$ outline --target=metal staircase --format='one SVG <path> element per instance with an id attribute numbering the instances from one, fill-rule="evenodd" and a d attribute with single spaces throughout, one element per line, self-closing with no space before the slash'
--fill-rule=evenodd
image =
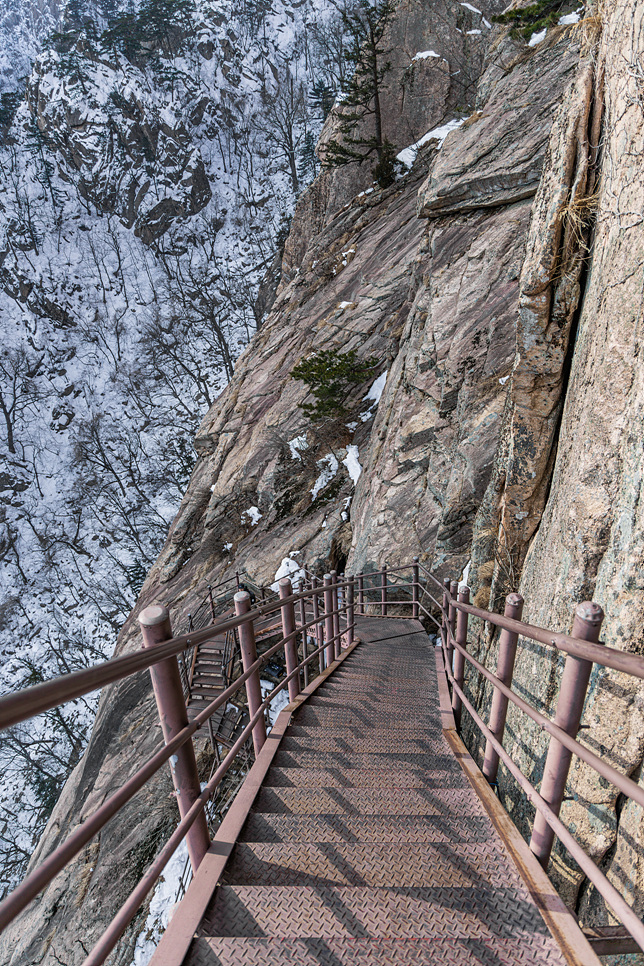
<path id="1" fill-rule="evenodd" d="M 446 579 L 442 584 L 416 559 L 410 564 L 354 577 L 312 576 L 296 594 L 287 578 L 280 581 L 278 600 L 233 590 L 213 618 L 212 594 L 207 601 L 211 619 L 174 638 L 166 608 L 151 605 L 139 614 L 144 648 L 0 699 L 0 727 L 8 727 L 80 695 L 149 667 L 165 742 L 56 846 L 0 905 L 0 929 L 12 922 L 38 895 L 41 903 L 59 902 L 54 879 L 159 770 L 170 762 L 181 821 L 101 936 L 87 938 L 93 945 L 82 966 L 98 966 L 107 960 L 184 837 L 195 875 L 152 960 L 153 966 L 345 966 L 457 964 L 599 966 L 598 954 L 644 951 L 644 924 L 558 816 L 573 754 L 626 797 L 644 807 L 644 789 L 577 738 L 591 671 L 609 668 L 644 679 L 644 658 L 599 644 L 603 610 L 588 601 L 576 607 L 572 635 L 521 622 L 522 597 L 511 593 L 502 616 L 470 605 L 468 589 Z M 545 875 L 555 835 L 624 925 L 580 927 Z M 565 656 L 556 713 L 550 719 L 512 687 L 515 654 L 525 639 Z M 509 701 L 551 737 L 542 781 L 533 786 L 502 745 Z M 524 842 L 492 790 L 500 762 L 537 812 L 530 845 Z M 228 752 L 200 786 L 192 737 L 205 725 Z M 498 664 L 494 671 L 471 654 L 468 622 L 471 618 L 498 629 Z M 232 767 L 248 759 L 251 739 L 256 757 L 230 808 L 225 812 L 221 782 Z M 459 734 L 464 713 L 485 739 L 483 770 L 478 770 Z M 487 679 L 494 693 L 487 721 L 473 702 L 467 673 Z M 260 673 L 283 656 L 286 672 L 269 695 L 261 693 Z M 289 701 L 267 736 L 265 714 L 276 694 L 288 688 Z M 226 716 L 236 704 L 246 706 L 248 720 L 231 722 L 223 742 Z M 214 801 L 220 824 L 212 839 L 207 818 Z M 438 629 L 437 647 L 426 633 L 432 624 Z M 233 671 L 233 641 L 240 658 Z"/>

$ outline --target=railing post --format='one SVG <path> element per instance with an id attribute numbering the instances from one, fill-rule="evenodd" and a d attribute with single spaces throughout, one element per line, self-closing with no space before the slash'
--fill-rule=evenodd
<path id="1" fill-rule="evenodd" d="M 325 649 L 326 663 L 327 668 L 334 661 L 335 655 L 335 651 L 333 642 L 334 630 L 334 621 L 331 615 L 333 610 L 333 591 L 329 589 L 333 581 L 331 574 L 325 574 L 323 579 L 324 581 L 324 598 L 325 620 L 325 640 L 327 645 Z"/>
<path id="2" fill-rule="evenodd" d="M 308 653 L 307 631 L 304 628 L 307 622 L 306 618 L 305 599 L 301 598 L 299 602 L 300 622 L 302 629 L 302 657 L 303 661 L 307 659 Z M 303 670 L 304 687 L 309 684 L 309 666 L 305 663 Z M 300 590 L 305 592 L 307 581 L 305 575 L 300 582 Z"/>
<path id="3" fill-rule="evenodd" d="M 320 621 L 319 606 L 319 602 L 317 590 L 318 584 L 318 579 L 314 574 L 311 578 L 311 588 L 314 592 L 312 598 L 313 618 L 315 622 L 314 628 L 316 645 L 316 651 L 322 646 L 324 640 L 323 635 L 322 625 Z M 319 665 L 319 672 L 322 673 L 325 668 L 324 651 L 319 651 L 318 657 Z"/>
<path id="4" fill-rule="evenodd" d="M 565 663 L 554 722 L 571 737 L 576 738 L 580 724 L 593 662 L 568 655 Z M 555 813 L 559 814 L 565 791 L 565 787 L 573 753 L 561 745 L 557 739 L 551 736 L 541 785 L 540 794 Z M 602 608 L 594 602 L 583 602 L 576 607 L 572 636 L 587 641 L 599 643 L 599 636 L 604 615 Z M 554 833 L 541 814 L 537 811 L 530 846 L 543 868 L 547 868 L 554 840 Z"/>
<path id="5" fill-rule="evenodd" d="M 365 612 L 364 607 L 364 577 L 362 573 L 358 577 L 358 613 L 363 616 Z"/>
<path id="6" fill-rule="evenodd" d="M 507 686 L 511 686 L 517 648 L 518 634 L 504 629 L 500 633 L 496 676 Z M 504 732 L 509 699 L 495 687 L 493 695 L 489 721 L 489 728 L 496 739 L 502 743 Z M 486 743 L 483 773 L 489 784 L 495 784 L 497 779 L 499 760 L 499 756 L 488 739 Z M 506 598 L 504 616 L 516 620 L 521 620 L 524 602 L 522 596 L 517 593 L 511 593 Z"/>
<path id="7" fill-rule="evenodd" d="M 289 674 L 296 668 L 298 664 L 295 616 L 295 611 L 293 601 L 285 599 L 292 597 L 292 587 L 291 580 L 287 577 L 279 580 L 279 597 L 284 601 L 281 609 L 283 634 L 285 638 L 291 638 L 285 641 L 285 653 L 287 674 Z M 292 703 L 300 692 L 300 677 L 299 672 L 288 681 L 289 699 Z"/>
<path id="8" fill-rule="evenodd" d="M 338 658 L 341 652 L 340 629 L 340 616 L 337 612 L 333 617 L 334 653 L 334 659 Z M 339 597 L 337 586 L 332 592 L 333 596 L 333 611 L 339 611 Z M 330 573 L 332 584 L 337 584 L 338 580 L 337 571 L 333 570 Z"/>
<path id="9" fill-rule="evenodd" d="M 412 574 L 412 619 L 419 619 L 419 599 L 420 595 L 419 574 L 419 557 L 413 557 Z"/>
<path id="10" fill-rule="evenodd" d="M 455 637 L 456 629 L 456 609 L 453 603 L 450 603 L 449 608 L 449 625 L 452 637 Z M 449 585 L 449 589 L 451 600 L 454 601 L 457 599 L 458 591 L 458 581 L 451 581 Z M 452 644 L 448 642 L 449 663 L 450 667 L 453 671 L 454 655 L 454 649 Z"/>
<path id="11" fill-rule="evenodd" d="M 467 649 L 468 614 L 457 609 L 455 640 L 461 646 Z M 465 656 L 459 650 L 455 648 L 454 659 L 454 681 L 462 689 L 464 685 Z M 452 707 L 454 718 L 457 728 L 460 728 L 462 712 L 462 700 L 454 688 L 452 695 Z M 470 589 L 463 584 L 458 592 L 458 601 L 465 604 L 469 603 Z"/>
<path id="12" fill-rule="evenodd" d="M 381 614 L 383 617 L 387 615 L 387 564 L 385 561 L 381 574 Z"/>
<path id="13" fill-rule="evenodd" d="M 346 599 L 347 631 L 347 646 L 351 646 L 353 644 L 354 636 L 354 631 L 352 626 L 354 622 L 354 577 L 349 575 L 346 579 L 348 582 L 346 590 Z"/>
<path id="14" fill-rule="evenodd" d="M 215 614 L 215 608 L 214 601 L 212 593 L 212 586 L 208 584 L 208 589 L 210 606 L 211 616 L 214 623 L 216 615 Z"/>
<path id="15" fill-rule="evenodd" d="M 166 744 L 188 725 L 188 718 L 176 656 L 171 657 L 149 668 L 162 729 Z M 172 777 L 181 819 L 185 816 L 200 795 L 201 790 L 193 743 L 190 739 L 170 759 Z M 139 616 L 144 648 L 151 648 L 173 637 L 168 611 L 164 606 L 153 605 L 144 609 Z M 211 845 L 205 815 L 202 809 L 186 836 L 188 851 L 194 874 Z"/>
<path id="16" fill-rule="evenodd" d="M 236 571 L 235 577 L 236 581 L 236 587 L 238 592 L 240 591 L 241 585 L 240 579 L 240 575 L 239 571 Z"/>
<path id="17" fill-rule="evenodd" d="M 446 666 L 451 666 L 450 649 L 449 640 L 447 631 L 449 606 L 448 601 L 448 595 L 450 583 L 449 578 L 444 578 L 443 583 L 444 588 L 442 600 L 443 608 L 441 622 L 441 635 L 443 654 Z"/>
<path id="18" fill-rule="evenodd" d="M 244 673 L 257 659 L 256 645 L 253 620 L 250 620 L 240 625 L 238 629 L 242 662 Z M 259 668 L 245 682 L 249 713 L 251 718 L 255 715 L 262 703 L 262 699 Z M 259 754 L 266 740 L 266 726 L 264 716 L 261 716 L 252 731 L 253 742 L 256 759 Z M 250 594 L 246 591 L 240 591 L 233 596 L 236 616 L 241 616 L 251 610 L 251 603 Z"/>

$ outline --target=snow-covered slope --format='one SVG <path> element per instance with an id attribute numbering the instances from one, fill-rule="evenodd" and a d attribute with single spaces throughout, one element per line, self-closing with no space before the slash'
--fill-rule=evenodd
<path id="1" fill-rule="evenodd" d="M 134 7 L 103 2 L 67 9 L 64 28 L 35 59 L 24 100 L 0 149 L 0 444 L 1 690 L 8 690 L 81 665 L 109 652 L 177 508 L 193 463 L 191 440 L 201 418 L 231 376 L 235 360 L 258 324 L 255 303 L 258 289 L 284 237 L 298 193 L 316 173 L 312 151 L 322 120 L 311 94 L 315 84 L 333 85 L 333 63 L 324 42 L 337 17 L 334 8 L 313 1 L 145 0 Z M 15 729 L 4 744 L 0 850 L 8 867 L 3 882 L 15 880 L 71 766 L 78 760 L 93 711 L 92 701 L 78 703 L 28 729 Z M 38 14 L 54 26 L 60 10 L 43 2 L 14 8 L 27 24 Z"/>

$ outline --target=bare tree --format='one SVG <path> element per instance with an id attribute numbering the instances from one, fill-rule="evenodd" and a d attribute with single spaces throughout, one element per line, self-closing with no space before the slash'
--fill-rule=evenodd
<path id="1" fill-rule="evenodd" d="M 46 394 L 36 377 L 41 374 L 41 369 L 44 358 L 44 354 L 39 357 L 29 353 L 23 346 L 15 348 L 8 348 L 0 351 L 0 411 L 3 417 L 7 447 L 11 454 L 17 454 L 17 442 L 16 435 L 20 425 L 29 413 L 35 414 L 37 405 L 46 395 Z M 25 447 L 21 447 L 23 455 Z"/>

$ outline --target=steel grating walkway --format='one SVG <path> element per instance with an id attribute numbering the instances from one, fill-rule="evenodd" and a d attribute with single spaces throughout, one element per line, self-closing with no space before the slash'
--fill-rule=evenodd
<path id="1" fill-rule="evenodd" d="M 416 621 L 364 617 L 359 624 L 363 641 L 293 713 L 234 844 L 227 851 L 219 884 L 181 962 L 188 966 L 348 966 L 459 964 L 487 966 L 559 966 L 582 961 L 555 941 L 536 903 L 540 900 L 528 886 L 443 730 L 434 648 Z"/>

